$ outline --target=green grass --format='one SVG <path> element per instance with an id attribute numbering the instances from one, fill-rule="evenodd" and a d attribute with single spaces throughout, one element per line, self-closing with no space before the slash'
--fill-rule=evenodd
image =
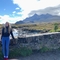
<path id="1" fill-rule="evenodd" d="M 32 54 L 32 49 L 26 48 L 27 47 L 23 47 L 21 48 L 17 48 L 19 49 L 15 48 L 11 50 L 10 51 L 9 57 L 11 58 L 23 56 L 23 57 L 28 56 Z"/>
<path id="2" fill-rule="evenodd" d="M 0 46 L 0 59 L 4 58 L 3 57 L 2 50 Z"/>
<path id="3" fill-rule="evenodd" d="M 56 23 L 37 23 L 33 24 L 23 24 L 11 25 L 17 27 L 18 28 L 19 27 L 23 27 L 21 28 L 25 27 L 26 29 L 35 30 L 43 30 L 44 29 L 49 30 L 54 30 L 54 24 Z M 56 24 L 58 24 L 58 29 L 60 29 L 60 22 Z M 52 32 L 53 32 L 54 31 L 52 31 Z"/>
<path id="4" fill-rule="evenodd" d="M 55 30 L 51 30 L 48 32 L 55 32 Z"/>
<path id="5" fill-rule="evenodd" d="M 32 49 L 24 47 L 20 48 L 11 48 L 9 54 L 9 58 L 16 58 L 21 56 L 24 57 L 28 56 L 32 54 Z M 2 50 L 0 48 L 0 59 L 4 58 L 3 57 Z"/>
<path id="6" fill-rule="evenodd" d="M 40 52 L 44 53 L 42 52 L 47 52 L 53 50 L 49 48 L 44 46 L 44 48 L 43 46 L 40 50 Z"/>
<path id="7" fill-rule="evenodd" d="M 34 24 L 13 24 L 12 26 L 13 28 L 17 28 L 20 27 L 24 29 L 35 30 L 45 30 L 43 29 L 47 30 L 51 30 L 48 32 L 55 32 L 54 29 L 54 25 L 55 23 L 36 23 Z M 58 25 L 58 31 L 60 31 L 60 22 L 57 23 Z M 0 25 L 0 29 L 2 26 L 3 25 Z"/>

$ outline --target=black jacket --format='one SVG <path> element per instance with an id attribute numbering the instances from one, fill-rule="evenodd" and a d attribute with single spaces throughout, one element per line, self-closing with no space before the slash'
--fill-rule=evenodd
<path id="1" fill-rule="evenodd" d="M 9 34 L 8 29 L 10 27 L 6 27 L 6 31 L 5 33 L 4 30 L 5 28 L 2 28 L 2 34 L 1 38 L 4 37 L 9 37 L 11 33 L 12 38 L 14 39 L 13 32 L 12 34 L 12 29 L 11 29 Z"/>

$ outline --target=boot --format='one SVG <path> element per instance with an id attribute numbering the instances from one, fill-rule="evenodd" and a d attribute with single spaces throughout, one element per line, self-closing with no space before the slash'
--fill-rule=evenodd
<path id="1" fill-rule="evenodd" d="M 5 59 L 8 60 L 8 58 Z"/>
<path id="2" fill-rule="evenodd" d="M 4 60 L 8 60 L 8 58 L 4 58 Z"/>

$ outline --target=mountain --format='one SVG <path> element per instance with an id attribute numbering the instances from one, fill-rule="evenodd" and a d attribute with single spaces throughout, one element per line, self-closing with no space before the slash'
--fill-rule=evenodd
<path id="1" fill-rule="evenodd" d="M 24 21 L 18 21 L 14 24 L 24 24 Z"/>
<path id="2" fill-rule="evenodd" d="M 49 22 L 56 21 L 54 22 L 60 21 L 60 16 L 48 14 L 43 14 L 39 15 L 35 14 L 34 15 L 25 19 L 21 22 L 22 21 L 15 22 L 18 24 L 19 23 L 23 24 L 24 23 L 31 23 L 44 22 Z"/>

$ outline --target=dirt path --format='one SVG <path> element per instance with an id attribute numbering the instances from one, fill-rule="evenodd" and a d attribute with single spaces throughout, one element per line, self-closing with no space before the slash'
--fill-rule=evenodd
<path id="1" fill-rule="evenodd" d="M 53 51 L 44 53 L 35 53 L 30 56 L 26 57 L 21 57 L 17 59 L 9 59 L 12 60 L 60 60 L 60 51 L 58 50 Z"/>

